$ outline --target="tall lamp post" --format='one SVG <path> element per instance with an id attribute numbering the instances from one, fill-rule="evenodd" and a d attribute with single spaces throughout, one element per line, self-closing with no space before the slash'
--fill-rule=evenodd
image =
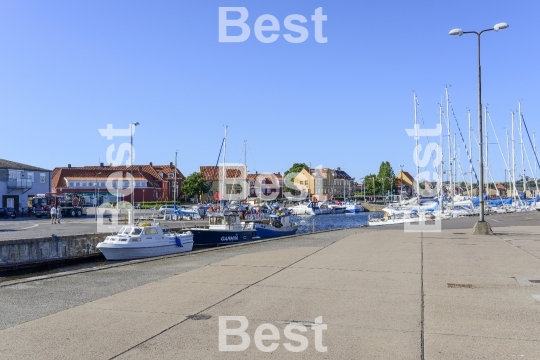
<path id="1" fill-rule="evenodd" d="M 130 223 L 134 225 L 134 189 L 133 168 L 133 131 L 134 127 L 139 125 L 139 122 L 135 122 L 130 124 L 131 133 L 130 140 L 130 155 L 131 177 L 131 211 L 130 209 L 131 216 Z"/>
<path id="2" fill-rule="evenodd" d="M 484 219 L 484 182 L 483 175 L 484 177 L 483 148 L 482 119 L 481 78 L 481 63 L 480 58 L 481 50 L 480 43 L 481 34 L 490 31 L 498 31 L 509 27 L 508 23 L 498 23 L 493 28 L 485 29 L 479 32 L 475 31 L 464 31 L 460 28 L 452 29 L 449 33 L 449 35 L 456 35 L 460 36 L 464 34 L 476 34 L 478 43 L 478 106 L 479 144 L 479 194 L 480 208 L 479 221 L 474 225 L 473 234 L 482 235 L 489 235 L 493 233 L 489 224 Z"/>
<path id="3" fill-rule="evenodd" d="M 95 211 L 95 215 L 96 221 L 97 223 L 98 215 L 99 197 L 99 190 L 98 175 L 102 174 L 100 173 L 102 172 L 98 172 L 97 174 L 96 172 L 96 183 L 95 181 L 96 189 L 96 194 Z"/>

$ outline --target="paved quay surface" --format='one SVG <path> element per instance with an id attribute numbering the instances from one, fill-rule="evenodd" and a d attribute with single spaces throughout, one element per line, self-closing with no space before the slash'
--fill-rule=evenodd
<path id="1" fill-rule="evenodd" d="M 540 240 L 540 213 L 532 212 L 485 218 L 493 225 L 496 236 L 469 236 L 475 218 L 444 221 L 442 233 L 405 233 L 398 227 L 380 229 L 362 228 L 325 232 L 146 261 L 125 262 L 54 276 L 0 281 L 0 357 L 8 359 L 222 359 L 294 358 L 357 359 L 540 359 Z M 249 321 L 248 332 L 252 344 L 243 352 L 218 352 L 218 316 L 245 316 Z M 299 344 L 284 337 L 283 331 L 288 321 L 310 323 L 320 316 L 327 327 L 321 339 L 328 352 L 317 352 L 314 333 L 308 325 L 306 350 L 298 353 L 287 352 L 283 343 Z M 264 323 L 274 324 L 280 331 L 279 347 L 272 353 L 259 352 L 253 341 L 256 326 Z M 238 338 L 230 337 L 228 343 L 238 343 Z"/>
<path id="2" fill-rule="evenodd" d="M 0 219 L 0 241 L 46 237 L 52 234 L 59 236 L 65 236 L 85 234 L 92 234 L 97 232 L 97 222 L 94 214 L 90 211 L 87 216 L 77 217 L 67 217 L 61 219 L 61 224 L 51 224 L 51 218 L 20 217 L 15 219 Z M 166 225 L 170 227 L 193 227 L 197 225 L 206 225 L 207 221 L 186 220 L 176 221 L 170 221 L 158 220 L 162 225 Z M 152 216 L 152 212 L 143 210 L 134 212 L 136 218 Z M 106 217 L 105 224 L 108 219 Z"/>

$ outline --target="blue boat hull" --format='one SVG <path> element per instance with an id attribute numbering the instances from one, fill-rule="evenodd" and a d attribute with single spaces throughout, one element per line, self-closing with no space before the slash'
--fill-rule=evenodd
<path id="1" fill-rule="evenodd" d="M 194 247 L 211 246 L 227 245 L 240 243 L 253 241 L 257 234 L 255 230 L 230 231 L 224 230 L 216 230 L 194 229 L 189 229 L 193 234 Z"/>
<path id="2" fill-rule="evenodd" d="M 264 228 L 258 227 L 256 227 L 257 235 L 261 238 L 269 238 L 285 236 L 292 235 L 296 234 L 297 230 L 297 228 L 278 229 L 277 228 L 269 227 Z"/>

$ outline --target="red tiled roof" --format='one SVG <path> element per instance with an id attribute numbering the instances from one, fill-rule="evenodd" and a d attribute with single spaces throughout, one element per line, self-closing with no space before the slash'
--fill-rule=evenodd
<path id="1" fill-rule="evenodd" d="M 106 179 L 112 174 L 116 172 L 121 171 L 124 177 L 132 171 L 134 179 L 138 181 L 145 180 L 149 182 L 152 187 L 159 187 L 155 182 L 163 180 L 157 172 L 162 171 L 166 180 L 168 177 L 168 173 L 175 171 L 168 165 L 163 166 L 143 165 L 134 165 L 133 167 L 129 166 L 95 166 L 73 167 L 63 167 L 55 168 L 52 173 L 52 188 L 59 188 L 67 186 L 65 179 L 95 180 Z M 177 179 L 183 180 L 184 178 L 183 174 L 178 169 L 177 174 Z"/>
<path id="2" fill-rule="evenodd" d="M 256 181 L 257 177 L 262 175 L 266 175 L 267 184 L 270 180 L 271 182 L 271 178 L 269 174 L 260 174 L 256 173 L 258 174 L 248 174 L 248 181 Z M 277 179 L 278 181 L 283 180 L 283 176 L 278 172 L 273 174 Z"/>
<path id="3" fill-rule="evenodd" d="M 223 170 L 221 166 L 200 166 L 200 171 L 205 181 L 221 180 L 223 174 Z M 226 177 L 228 179 L 241 178 L 246 175 L 241 171 L 240 166 L 237 167 L 233 166 L 229 166 L 225 165 Z"/>

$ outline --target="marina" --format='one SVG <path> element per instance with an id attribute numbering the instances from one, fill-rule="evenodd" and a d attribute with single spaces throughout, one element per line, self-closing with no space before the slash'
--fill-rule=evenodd
<path id="1" fill-rule="evenodd" d="M 166 257 L 109 263 L 62 273 L 19 278 L 0 282 L 2 296 L 0 326 L 3 354 L 9 358 L 61 357 L 67 353 L 76 358 L 111 358 L 119 355 L 128 358 L 176 358 L 179 348 L 187 358 L 196 358 L 209 347 L 216 347 L 219 316 L 242 313 L 251 321 L 249 334 L 262 322 L 271 322 L 282 332 L 287 321 L 306 322 L 321 316 L 328 328 L 321 341 L 332 358 L 347 358 L 353 351 L 365 358 L 417 358 L 422 351 L 429 358 L 499 358 L 501 340 L 510 349 L 533 358 L 537 352 L 538 303 L 533 296 L 538 292 L 531 269 L 538 268 L 538 248 L 531 237 L 540 234 L 538 212 L 525 217 L 521 213 L 491 216 L 495 237 L 468 235 L 475 218 L 461 218 L 443 222 L 442 232 L 437 234 L 404 233 L 398 225 L 377 229 L 368 227 L 338 230 L 195 251 Z M 261 355 L 257 348 L 249 348 L 245 356 L 256 358 Z M 282 346 L 272 355 L 285 359 L 288 354 Z M 502 321 L 499 314 L 505 314 L 504 326 L 494 327 L 490 323 Z M 317 357 L 316 349 L 307 349 L 305 356 Z M 126 338 L 121 329 L 132 329 L 132 336 Z M 39 347 L 32 346 L 32 339 L 42 339 Z M 288 309 L 286 314 L 276 313 L 277 309 Z M 371 340 L 359 344 L 358 337 Z M 390 342 L 404 345 L 389 347 Z M 427 325 L 422 331 L 421 320 Z M 310 310 L 306 313 L 306 301 Z"/>

